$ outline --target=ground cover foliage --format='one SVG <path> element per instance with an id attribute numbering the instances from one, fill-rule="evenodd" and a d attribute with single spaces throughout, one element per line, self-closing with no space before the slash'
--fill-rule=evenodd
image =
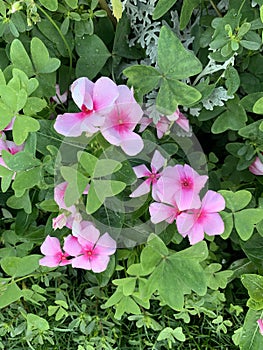
<path id="1" fill-rule="evenodd" d="M 0 1 L 0 310 L 0 349 L 76 349 L 80 350 L 105 349 L 224 349 L 258 350 L 263 348 L 263 279 L 262 272 L 263 250 L 263 120 L 263 59 L 262 54 L 263 0 L 122 0 L 65 0 L 13 1 Z"/>

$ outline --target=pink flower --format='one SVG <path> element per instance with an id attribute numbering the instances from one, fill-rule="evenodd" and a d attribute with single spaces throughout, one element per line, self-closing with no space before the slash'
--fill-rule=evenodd
<path id="1" fill-rule="evenodd" d="M 190 211 L 181 213 L 177 218 L 176 222 L 177 226 L 178 232 L 184 237 L 188 236 L 190 244 L 194 244 L 204 239 L 204 233 L 210 236 L 222 234 L 224 231 L 224 223 L 221 216 L 217 213 L 225 208 L 225 201 L 223 197 L 219 194 L 213 191 L 209 190 L 204 197 L 202 201 L 201 207 L 198 209 L 194 209 Z"/>
<path id="2" fill-rule="evenodd" d="M 56 89 L 56 95 L 52 97 L 52 100 L 56 102 L 58 104 L 64 104 L 67 100 L 68 94 L 66 90 L 63 94 L 61 94 L 59 85 L 57 83 L 55 87 Z"/>
<path id="3" fill-rule="evenodd" d="M 75 102 L 81 111 L 78 113 L 66 113 L 62 115 L 58 115 L 54 127 L 57 132 L 63 135 L 76 137 L 81 135 L 83 131 L 89 134 L 93 134 L 98 131 L 98 127 L 102 125 L 104 121 L 104 116 L 112 109 L 113 105 L 119 94 L 117 85 L 113 81 L 106 77 L 101 77 L 94 83 L 87 78 L 83 77 L 76 80 L 71 87 L 72 97 Z"/>
<path id="4" fill-rule="evenodd" d="M 78 244 L 82 247 L 79 251 L 77 247 L 67 246 L 67 252 L 71 255 L 79 255 L 72 259 L 72 267 L 76 268 L 80 268 L 88 270 L 92 270 L 93 272 L 98 273 L 104 271 L 107 267 L 110 259 L 110 255 L 114 254 L 116 250 L 116 242 L 112 239 L 108 233 L 106 233 L 101 236 L 99 230 L 94 227 L 93 225 L 88 222 L 83 222 L 79 225 L 73 226 L 73 235 L 77 238 Z"/>
<path id="5" fill-rule="evenodd" d="M 263 320 L 262 319 L 258 319 L 257 322 L 259 327 L 259 331 L 262 336 L 263 334 Z"/>
<path id="6" fill-rule="evenodd" d="M 189 124 L 189 120 L 185 117 L 183 113 L 180 112 L 179 108 L 177 108 L 177 109 L 172 115 L 168 116 L 167 117 L 169 121 L 175 121 L 181 128 L 187 132 L 189 132 L 190 128 Z"/>
<path id="7" fill-rule="evenodd" d="M 1 156 L 2 155 L 2 151 L 4 150 L 13 155 L 23 150 L 24 146 L 24 144 L 18 146 L 12 141 L 10 141 L 6 140 L 6 137 L 4 133 L 2 132 L 0 135 L 0 165 L 4 167 L 9 169 L 8 167 Z"/>
<path id="8" fill-rule="evenodd" d="M 174 222 L 181 213 L 174 199 L 168 199 L 167 198 L 166 203 L 162 203 L 154 202 L 150 204 L 149 209 L 150 214 L 152 223 L 155 224 L 165 221 L 169 223 L 170 224 Z"/>
<path id="9" fill-rule="evenodd" d="M 39 264 L 45 266 L 51 267 L 62 266 L 72 263 L 67 259 L 69 255 L 70 254 L 62 252 L 59 240 L 55 237 L 52 237 L 48 235 L 45 240 L 40 247 L 41 253 L 46 256 L 44 257 L 39 260 Z M 76 239 L 73 236 L 74 240 Z"/>
<path id="10" fill-rule="evenodd" d="M 255 161 L 249 166 L 249 171 L 255 175 L 263 175 L 263 164 L 260 160 L 259 157 L 256 157 Z"/>
<path id="11" fill-rule="evenodd" d="M 134 191 L 130 194 L 130 197 L 138 197 L 150 192 L 151 184 L 152 186 L 153 198 L 157 198 L 156 191 L 156 185 L 157 181 L 161 175 L 162 174 L 157 172 L 163 167 L 165 163 L 165 159 L 157 149 L 154 153 L 151 163 L 151 170 L 147 170 L 149 169 L 144 165 L 145 164 L 134 167 L 133 168 L 133 169 L 138 179 L 139 178 L 146 177 L 147 179 Z"/>
<path id="12" fill-rule="evenodd" d="M 66 227 L 67 221 L 67 215 L 66 217 L 65 213 L 63 213 L 61 214 L 56 217 L 52 219 L 52 226 L 54 230 L 58 229 L 62 229 L 65 225 Z"/>
<path id="13" fill-rule="evenodd" d="M 166 168 L 157 183 L 157 189 L 159 198 L 161 202 L 163 202 L 163 198 L 170 199 L 170 202 L 173 198 L 175 200 L 180 211 L 195 208 L 200 208 L 201 202 L 199 196 L 199 192 L 204 186 L 209 176 L 204 175 L 200 175 L 192 168 L 188 164 L 182 165 L 177 164 L 173 167 L 170 166 Z"/>
<path id="14" fill-rule="evenodd" d="M 144 145 L 142 138 L 133 131 L 140 120 L 143 114 L 143 112 L 141 108 L 134 98 L 133 91 L 123 85 L 118 86 L 119 96 L 115 102 L 114 107 L 109 113 L 105 119 L 105 122 L 100 129 L 102 134 L 107 141 L 113 145 L 120 146 L 125 153 L 131 156 L 138 154 L 142 149 Z"/>

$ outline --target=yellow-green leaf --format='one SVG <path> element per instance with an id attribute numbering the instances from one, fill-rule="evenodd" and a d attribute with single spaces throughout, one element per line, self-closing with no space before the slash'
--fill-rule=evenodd
<path id="1" fill-rule="evenodd" d="M 122 4 L 121 0 L 111 0 L 112 4 L 113 12 L 114 17 L 117 19 L 118 22 L 121 18 L 122 16 Z"/>

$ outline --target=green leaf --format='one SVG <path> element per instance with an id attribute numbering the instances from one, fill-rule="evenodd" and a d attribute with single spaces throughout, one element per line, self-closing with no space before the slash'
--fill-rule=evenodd
<path id="1" fill-rule="evenodd" d="M 40 126 L 39 121 L 31 117 L 23 115 L 24 116 L 20 115 L 16 117 L 13 128 L 13 137 L 14 141 L 17 145 L 21 145 L 27 139 L 29 132 L 35 132 L 39 130 Z"/>
<path id="2" fill-rule="evenodd" d="M 86 35 L 80 38 L 76 38 L 76 51 L 80 57 L 77 62 L 76 69 L 76 77 L 86 76 L 90 79 L 96 78 L 96 76 L 104 66 L 107 60 L 111 55 L 104 43 L 97 35 L 93 34 L 94 35 Z"/>
<path id="3" fill-rule="evenodd" d="M 227 89 L 227 94 L 230 96 L 232 96 L 238 89 L 240 85 L 240 80 L 239 75 L 237 71 L 232 65 L 228 66 L 225 72 L 225 77 L 226 81 L 225 83 L 228 90 Z"/>
<path id="4" fill-rule="evenodd" d="M 58 0 L 39 0 L 42 5 L 47 9 L 51 11 L 56 11 L 58 8 Z"/>
<path id="5" fill-rule="evenodd" d="M 139 90 L 142 94 L 146 94 L 154 89 L 158 84 L 161 78 L 161 74 L 154 68 L 150 66 L 139 65 L 135 65 L 131 67 L 129 67 L 123 70 L 124 75 L 128 77 L 128 84 L 129 86 L 133 86 L 134 88 Z"/>
<path id="6" fill-rule="evenodd" d="M 120 162 L 114 160 L 108 159 L 99 159 L 96 164 L 92 177 L 97 178 L 97 177 L 101 177 L 112 174 L 116 172 L 121 169 L 122 165 Z"/>
<path id="7" fill-rule="evenodd" d="M 51 58 L 50 59 L 48 50 L 45 45 L 39 38 L 35 37 L 33 37 L 31 41 L 30 47 L 32 59 L 37 74 L 40 73 L 50 73 L 54 72 L 59 68 L 60 64 L 60 60 L 56 58 Z"/>
<path id="8" fill-rule="evenodd" d="M 241 241 L 240 242 L 242 250 L 243 250 L 248 258 L 255 264 L 261 267 L 262 266 L 263 258 L 263 237 L 260 236 L 259 233 L 255 232 L 249 240 L 245 242 Z"/>
<path id="9" fill-rule="evenodd" d="M 6 192 L 10 185 L 13 177 L 14 176 L 14 172 L 1 165 L 0 166 L 0 172 L 1 184 L 1 188 L 2 192 Z"/>
<path id="10" fill-rule="evenodd" d="M 2 259 L 0 264 L 2 269 L 7 275 L 12 276 L 12 278 L 18 277 L 22 277 L 30 274 L 39 268 L 39 260 L 41 257 L 41 255 L 36 255 L 32 255 L 23 257 L 24 258 L 16 257 L 6 257 Z"/>
<path id="11" fill-rule="evenodd" d="M 163 81 L 158 94 L 156 102 L 157 107 L 160 112 L 166 115 L 170 115 L 174 113 L 178 106 L 179 105 L 188 106 L 198 101 L 202 96 L 198 90 L 184 83 L 177 80 L 165 79 Z"/>
<path id="12" fill-rule="evenodd" d="M 153 20 L 156 20 L 163 16 L 177 1 L 178 0 L 159 0 L 155 8 L 152 16 Z"/>
<path id="13" fill-rule="evenodd" d="M 217 117 L 212 126 L 211 130 L 214 134 L 218 134 L 223 132 L 227 130 L 238 130 L 243 127 L 244 127 L 247 120 L 247 116 L 245 111 L 244 109 L 239 102 L 240 101 L 236 98 L 226 102 L 227 110 Z"/>
<path id="14" fill-rule="evenodd" d="M 66 3 L 70 8 L 75 9 L 78 7 L 78 0 L 65 0 Z"/>
<path id="15" fill-rule="evenodd" d="M 184 30 L 187 25 L 189 22 L 193 11 L 201 2 L 201 0 L 184 0 L 183 3 L 183 4 L 180 17 L 180 30 Z"/>
<path id="16" fill-rule="evenodd" d="M 224 190 L 220 190 L 219 192 L 224 198 L 226 202 L 226 207 L 232 211 L 233 212 L 238 211 L 242 209 L 248 205 L 252 198 L 252 194 L 248 191 L 246 190 L 242 190 L 235 192 Z"/>
<path id="17" fill-rule="evenodd" d="M 159 66 L 166 78 L 179 79 L 184 79 L 197 74 L 201 72 L 202 68 L 202 64 L 194 54 L 186 49 L 184 47 L 176 35 L 172 31 L 172 30 L 165 26 L 163 26 L 160 32 L 160 36 L 158 42 L 158 57 L 157 61 Z"/>
<path id="18" fill-rule="evenodd" d="M 49 324 L 47 320 L 37 315 L 30 313 L 28 313 L 26 317 L 27 317 L 27 323 L 28 329 L 32 332 L 31 330 L 34 329 L 39 330 L 39 332 L 44 332 L 48 330 L 49 330 Z"/>
<path id="19" fill-rule="evenodd" d="M 40 165 L 41 161 L 38 159 L 33 157 L 30 153 L 25 151 L 21 151 L 13 155 L 12 155 L 8 152 L 4 150 L 2 152 L 2 156 L 6 164 L 10 170 L 17 171 L 27 170 Z"/>
<path id="20" fill-rule="evenodd" d="M 139 307 L 133 299 L 129 296 L 124 296 L 118 304 L 116 308 L 116 311 L 114 317 L 118 320 L 120 320 L 123 314 L 126 313 L 139 314 L 137 315 L 141 314 L 141 311 Z"/>
<path id="21" fill-rule="evenodd" d="M 234 217 L 235 227 L 238 234 L 243 241 L 245 241 L 249 239 L 252 235 L 256 224 L 263 220 L 263 209 L 255 208 L 248 208 L 250 209 L 245 209 L 239 212 L 234 213 Z"/>
<path id="22" fill-rule="evenodd" d="M 69 207 L 77 202 L 83 193 L 88 184 L 89 180 L 89 179 L 77 170 L 75 168 L 71 167 L 62 166 L 60 170 L 61 173 L 64 179 L 68 182 L 68 186 L 67 186 L 64 199 L 65 201 L 66 206 Z"/>
<path id="23" fill-rule="evenodd" d="M 263 348 L 263 338 L 259 331 L 259 326 L 258 328 L 257 320 L 263 318 L 263 311 L 257 311 L 250 309 L 249 309 L 246 315 L 243 327 L 242 326 L 242 331 L 239 344 L 240 350 L 258 350 Z"/>
<path id="24" fill-rule="evenodd" d="M 43 99 L 36 97 L 29 97 L 27 100 L 25 105 L 23 109 L 24 114 L 31 116 L 36 114 L 44 109 L 47 105 L 46 101 Z"/>
<path id="25" fill-rule="evenodd" d="M 116 285 L 121 286 L 122 286 L 123 290 L 123 295 L 126 296 L 132 295 L 135 289 L 136 282 L 136 278 L 134 277 L 127 277 L 125 278 L 111 281 Z"/>
<path id="26" fill-rule="evenodd" d="M 50 212 L 58 212 L 59 210 L 59 208 L 56 202 L 52 199 L 48 199 L 38 204 L 37 203 L 37 207 L 45 211 Z"/>
<path id="27" fill-rule="evenodd" d="M 257 100 L 253 107 L 253 112 L 259 114 L 263 114 L 263 97 L 261 97 L 261 98 Z"/>
<path id="28" fill-rule="evenodd" d="M 234 223 L 233 222 L 233 217 L 232 213 L 230 213 L 222 211 L 221 213 L 220 211 L 220 216 L 221 216 L 224 222 L 224 231 L 222 235 L 220 237 L 224 239 L 227 239 L 230 235 L 232 232 Z"/>
<path id="29" fill-rule="evenodd" d="M 98 210 L 101 206 L 103 203 L 102 199 L 99 197 L 98 196 L 96 190 L 95 191 L 94 181 L 91 181 L 91 182 L 87 198 L 86 207 L 86 211 L 88 214 L 92 214 Z"/>
<path id="30" fill-rule="evenodd" d="M 224 271 L 220 271 L 222 267 L 219 263 L 213 263 L 211 264 L 205 268 L 205 271 L 207 275 L 207 283 L 208 287 L 214 290 L 216 290 L 219 288 L 225 289 L 227 285 L 228 281 L 229 278 L 233 275 L 233 271 L 229 270 Z"/>
<path id="31" fill-rule="evenodd" d="M 123 182 L 114 180 L 95 180 L 93 181 L 94 185 L 94 188 L 96 192 L 96 194 L 102 203 L 104 203 L 105 198 L 114 196 L 118 194 L 123 191 L 126 186 L 127 185 Z"/>
<path id="32" fill-rule="evenodd" d="M 13 283 L 6 286 L 1 286 L 0 291 L 0 309 L 5 307 L 20 299 L 21 295 L 22 297 L 22 292 L 20 288 L 18 287 L 16 283 L 13 282 Z"/>
<path id="33" fill-rule="evenodd" d="M 6 203 L 10 208 L 17 209 L 23 209 L 27 215 L 32 213 L 32 206 L 29 194 L 29 191 L 26 191 L 22 190 L 22 194 L 19 198 L 14 195 L 8 198 L 7 202 Z M 21 194 L 20 192 L 19 195 Z"/>
<path id="34" fill-rule="evenodd" d="M 14 181 L 12 187 L 14 190 L 17 197 L 19 197 L 23 195 L 26 189 L 30 189 L 39 184 L 42 179 L 42 172 L 41 167 L 35 167 L 22 172 L 17 173 Z"/>
<path id="35" fill-rule="evenodd" d="M 251 298 L 258 302 L 261 301 L 263 301 L 263 276 L 262 276 L 255 274 L 245 274 L 241 276 L 241 281 L 245 287 L 248 291 L 250 298 Z"/>
<path id="36" fill-rule="evenodd" d="M 96 167 L 97 161 L 98 163 L 98 158 L 94 156 L 89 153 L 85 152 L 78 152 L 77 157 L 78 155 L 78 160 L 87 173 L 91 176 L 93 175 Z"/>
<path id="37" fill-rule="evenodd" d="M 117 20 L 118 21 L 121 19 L 122 15 L 122 2 L 119 0 L 111 0 L 113 13 L 114 16 Z"/>
<path id="38" fill-rule="evenodd" d="M 17 39 L 14 39 L 11 44 L 10 49 L 10 58 L 12 63 L 15 68 L 21 69 L 26 73 L 29 78 L 33 75 L 34 75 L 34 71 L 32 63 L 21 41 Z"/>

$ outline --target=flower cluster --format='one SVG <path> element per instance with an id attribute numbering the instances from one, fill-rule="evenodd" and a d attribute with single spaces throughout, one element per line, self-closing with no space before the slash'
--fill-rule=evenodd
<path id="1" fill-rule="evenodd" d="M 110 259 L 110 256 L 114 254 L 116 250 L 116 243 L 107 232 L 100 236 L 99 230 L 95 228 L 93 224 L 87 221 L 83 221 L 80 223 L 76 223 L 72 228 L 72 234 L 68 235 L 64 240 L 63 251 L 62 250 L 58 238 L 47 236 L 40 249 L 42 254 L 46 256 L 39 260 L 39 264 L 44 266 L 53 267 L 62 266 L 71 264 L 73 268 L 79 268 L 93 271 L 93 272 L 98 273 L 106 270 L 108 264 Z"/>
<path id="2" fill-rule="evenodd" d="M 152 223 L 156 224 L 165 221 L 171 224 L 176 220 L 177 230 L 184 237 L 188 236 L 190 244 L 194 244 L 204 239 L 204 234 L 213 235 L 218 235 L 224 233 L 224 223 L 218 212 L 224 209 L 225 205 L 224 198 L 219 194 L 209 189 L 201 201 L 200 196 L 200 190 L 204 187 L 208 177 L 205 175 L 200 175 L 192 168 L 186 164 L 184 165 L 178 164 L 174 166 L 169 166 L 160 172 L 159 171 L 165 164 L 165 160 L 159 152 L 155 151 L 151 164 L 151 171 L 147 169 L 145 165 L 141 165 L 133 168 L 137 178 L 146 177 L 146 179 L 131 195 L 131 197 L 137 197 L 149 192 L 152 184 L 152 196 L 155 202 L 150 205 L 149 209 Z"/>
<path id="3" fill-rule="evenodd" d="M 99 131 L 108 142 L 116 146 L 120 146 L 125 153 L 132 156 L 138 154 L 143 148 L 143 142 L 141 137 L 133 131 L 142 118 L 143 112 L 140 106 L 136 101 L 133 95 L 133 91 L 124 85 L 117 85 L 110 79 L 106 77 L 99 78 L 95 83 L 91 82 L 88 78 L 83 77 L 78 79 L 72 84 L 71 89 L 72 97 L 81 112 L 76 113 L 66 113 L 58 116 L 54 125 L 55 130 L 62 135 L 75 137 L 80 136 L 83 132 L 88 135 L 92 135 Z"/>

